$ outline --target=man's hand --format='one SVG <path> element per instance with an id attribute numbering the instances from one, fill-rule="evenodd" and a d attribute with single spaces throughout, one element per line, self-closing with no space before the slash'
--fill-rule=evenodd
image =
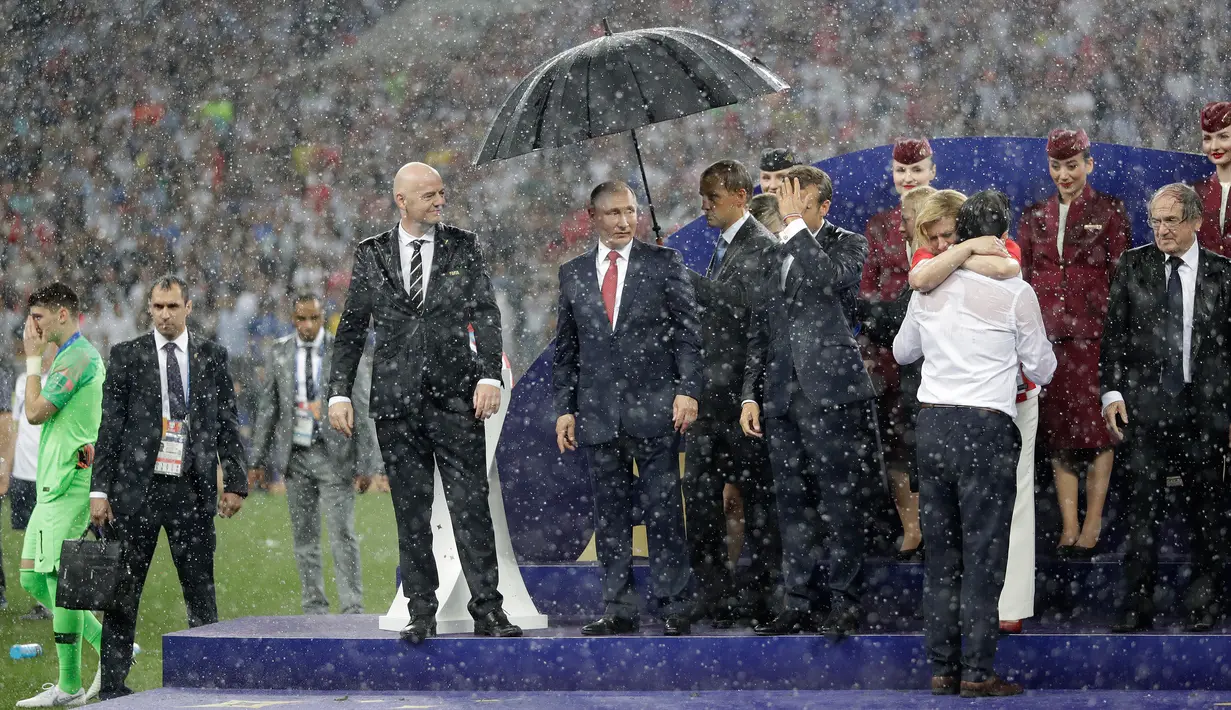
<path id="1" fill-rule="evenodd" d="M 760 423 L 760 409 L 758 403 L 750 401 L 743 403 L 740 418 L 740 422 L 741 428 L 746 436 L 758 438 L 762 438 L 763 434 Z"/>
<path id="2" fill-rule="evenodd" d="M 369 475 L 357 475 L 354 480 L 355 484 L 355 488 L 358 493 L 364 493 L 368 490 L 372 483 L 372 477 Z"/>
<path id="3" fill-rule="evenodd" d="M 561 453 L 575 450 L 577 446 L 575 434 L 575 417 L 571 414 L 567 414 L 559 417 L 556 424 L 557 444 Z"/>
<path id="4" fill-rule="evenodd" d="M 114 517 L 108 499 L 102 498 L 90 498 L 90 509 L 91 523 L 96 527 L 100 528 L 114 519 Z"/>
<path id="5" fill-rule="evenodd" d="M 501 402 L 501 395 L 500 388 L 489 384 L 478 383 L 476 386 L 473 398 L 476 419 L 485 419 L 497 413 Z"/>
<path id="6" fill-rule="evenodd" d="M 28 316 L 23 333 L 23 344 L 26 357 L 41 357 L 46 347 L 47 343 L 46 335 L 36 321 L 33 316 Z"/>
<path id="7" fill-rule="evenodd" d="M 686 431 L 696 419 L 698 414 L 698 401 L 691 397 L 684 395 L 677 395 L 673 402 L 673 426 L 676 431 L 682 433 Z"/>
<path id="8" fill-rule="evenodd" d="M 970 255 L 998 256 L 1007 258 L 1010 257 L 1005 241 L 997 236 L 981 236 L 963 242 L 962 246 L 966 248 Z"/>
<path id="9" fill-rule="evenodd" d="M 219 515 L 224 518 L 230 518 L 239 512 L 243 504 L 243 498 L 234 493 L 224 492 L 221 496 L 219 503 Z"/>
<path id="10" fill-rule="evenodd" d="M 1104 420 L 1110 433 L 1119 441 L 1124 441 L 1124 434 L 1121 427 L 1127 425 L 1128 421 L 1126 406 L 1123 400 L 1110 403 L 1103 411 Z"/>
<path id="11" fill-rule="evenodd" d="M 251 468 L 248 472 L 248 484 L 250 488 L 264 487 L 266 482 L 265 475 L 265 469 L 261 468 Z"/>
<path id="12" fill-rule="evenodd" d="M 354 411 L 351 402 L 338 402 L 328 406 L 328 413 L 331 426 L 348 438 L 352 436 L 354 424 Z"/>
<path id="13" fill-rule="evenodd" d="M 779 210 L 788 225 L 793 220 L 792 215 L 796 215 L 800 219 L 807 206 L 806 201 L 807 197 L 800 188 L 798 178 L 794 179 L 784 179 L 778 192 L 779 204 Z"/>

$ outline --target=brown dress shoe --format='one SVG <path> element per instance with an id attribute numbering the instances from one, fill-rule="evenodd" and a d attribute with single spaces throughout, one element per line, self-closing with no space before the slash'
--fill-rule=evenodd
<path id="1" fill-rule="evenodd" d="M 932 676 L 931 681 L 931 693 L 934 695 L 957 695 L 959 692 L 960 680 L 958 676 Z"/>
<path id="2" fill-rule="evenodd" d="M 960 690 L 960 696 L 966 698 L 989 697 L 1000 697 L 1018 695 L 1025 691 L 1021 684 L 1007 682 L 995 675 L 982 682 L 961 681 Z"/>

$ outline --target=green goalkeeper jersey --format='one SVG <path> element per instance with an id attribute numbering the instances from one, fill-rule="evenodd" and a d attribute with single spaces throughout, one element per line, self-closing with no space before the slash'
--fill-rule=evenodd
<path id="1" fill-rule="evenodd" d="M 97 439 L 102 413 L 102 397 L 105 369 L 101 356 L 91 343 L 78 333 L 71 338 L 59 349 L 42 390 L 42 396 L 58 409 L 42 426 L 37 469 L 37 504 L 50 503 L 70 494 L 77 494 L 88 499 L 92 473 L 93 447 Z"/>

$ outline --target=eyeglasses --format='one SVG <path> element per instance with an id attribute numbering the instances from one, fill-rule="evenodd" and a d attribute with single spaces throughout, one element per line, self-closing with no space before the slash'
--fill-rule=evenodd
<path id="1" fill-rule="evenodd" d="M 1162 219 L 1154 218 L 1148 218 L 1148 225 L 1155 231 L 1158 231 L 1164 227 L 1168 230 L 1173 230 L 1186 221 L 1181 218 L 1177 217 L 1167 217 Z"/>

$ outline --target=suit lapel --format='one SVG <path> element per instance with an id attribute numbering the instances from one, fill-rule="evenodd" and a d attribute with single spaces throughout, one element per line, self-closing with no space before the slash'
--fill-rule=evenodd
<path id="1" fill-rule="evenodd" d="M 401 262 L 400 231 L 398 224 L 389 233 L 387 249 L 377 251 L 381 261 L 381 268 L 392 292 L 403 307 L 409 309 L 414 307 L 405 288 L 404 282 L 403 267 Z"/>
<path id="2" fill-rule="evenodd" d="M 1205 250 L 1198 250 L 1198 260 L 1197 279 L 1195 288 L 1190 348 L 1190 363 L 1197 362 L 1202 336 L 1211 329 L 1217 303 L 1220 280 L 1216 272 L 1217 265 Z"/>
<path id="3" fill-rule="evenodd" d="M 626 329 L 631 309 L 637 302 L 637 293 L 644 278 L 645 261 L 647 257 L 646 248 L 634 238 L 630 251 L 624 285 L 619 301 L 620 309 L 614 330 L 621 330 Z"/>
<path id="4" fill-rule="evenodd" d="M 717 274 L 713 278 L 720 281 L 722 276 L 730 271 L 729 265 L 734 262 L 751 241 L 752 237 L 754 219 L 750 214 L 743 224 L 734 236 L 727 249 Z M 717 251 L 716 247 L 715 256 Z"/>
<path id="5" fill-rule="evenodd" d="M 152 332 L 142 339 L 142 346 L 137 355 L 139 372 L 138 377 L 142 378 L 142 385 L 152 400 L 151 404 L 154 418 L 158 420 L 160 428 L 162 413 L 161 376 L 156 341 Z"/>
<path id="6" fill-rule="evenodd" d="M 445 231 L 436 226 L 433 227 L 434 235 L 433 256 L 427 283 L 427 290 L 424 302 L 425 308 L 434 301 L 434 297 L 442 283 L 439 276 L 447 267 L 453 252 L 453 246 L 452 241 L 448 236 Z"/>
<path id="7" fill-rule="evenodd" d="M 206 391 L 206 375 L 204 365 L 204 358 L 201 352 L 200 338 L 190 331 L 188 347 L 189 371 L 188 377 L 189 389 L 186 394 L 188 410 L 193 421 L 200 421 L 197 404 L 204 398 L 197 396 Z"/>
<path id="8" fill-rule="evenodd" d="M 798 270 L 800 268 L 793 258 L 792 263 L 788 271 L 785 293 L 788 300 L 793 300 L 796 293 L 804 281 L 800 278 Z M 830 223 L 826 220 L 822 224 L 814 238 L 822 250 L 826 250 Z M 810 229 L 806 228 L 793 238 L 800 238 L 811 237 Z"/>

